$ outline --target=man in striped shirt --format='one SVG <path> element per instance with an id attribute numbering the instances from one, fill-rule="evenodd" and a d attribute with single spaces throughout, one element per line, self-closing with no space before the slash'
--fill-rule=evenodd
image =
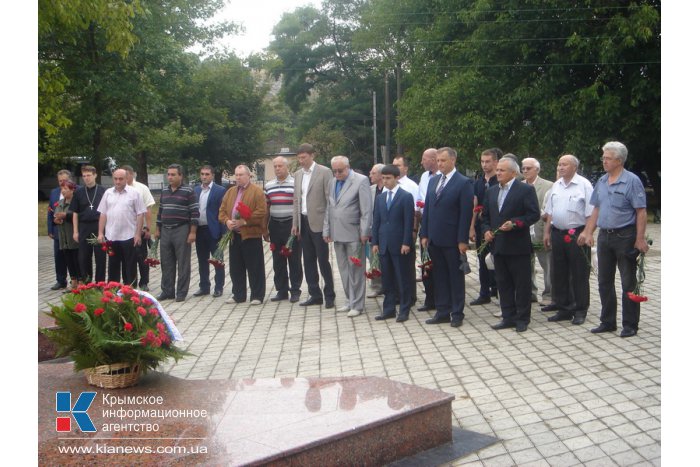
<path id="1" fill-rule="evenodd" d="M 291 303 L 299 301 L 300 295 L 300 288 L 303 276 L 301 261 L 301 243 L 294 239 L 290 256 L 282 255 L 282 247 L 286 245 L 291 233 L 293 215 L 294 179 L 289 173 L 288 160 L 282 156 L 273 159 L 273 166 L 276 178 L 266 183 L 264 188 L 269 214 L 268 228 L 269 232 L 265 239 L 271 243 L 273 260 L 274 282 L 277 293 L 270 301 L 280 301 L 289 298 Z"/>
<path id="2" fill-rule="evenodd" d="M 199 216 L 199 204 L 192 188 L 183 184 L 182 166 L 178 164 L 171 164 L 167 171 L 168 187 L 163 189 L 157 216 L 155 238 L 160 238 L 160 251 L 162 272 L 161 283 L 161 294 L 157 297 L 158 301 L 175 298 L 177 302 L 185 301 L 189 288 L 191 265 L 191 245 L 195 242 Z M 177 266 L 177 289 L 175 288 L 176 268 Z"/>

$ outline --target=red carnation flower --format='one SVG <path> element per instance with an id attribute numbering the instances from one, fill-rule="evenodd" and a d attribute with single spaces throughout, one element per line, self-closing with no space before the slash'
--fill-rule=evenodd
<path id="1" fill-rule="evenodd" d="M 103 296 L 110 298 L 114 297 L 114 294 L 110 291 L 107 290 L 103 292 Z"/>
<path id="2" fill-rule="evenodd" d="M 101 302 L 104 303 L 108 303 L 112 300 L 108 297 L 106 296 L 102 296 L 104 297 L 101 297 Z"/>
<path id="3" fill-rule="evenodd" d="M 417 200 L 416 205 L 419 208 L 423 208 L 425 207 L 425 203 L 422 201 L 418 201 Z"/>
<path id="4" fill-rule="evenodd" d="M 106 287 L 109 288 L 116 288 L 121 287 L 121 284 L 119 282 L 113 281 L 111 281 L 107 283 Z"/>
<path id="5" fill-rule="evenodd" d="M 352 263 L 356 266 L 361 266 L 361 261 L 358 257 L 354 256 L 352 256 L 349 258 Z"/>
<path id="6" fill-rule="evenodd" d="M 566 243 L 571 243 L 572 239 L 573 238 L 569 235 L 567 233 L 564 237 L 565 244 Z"/>
<path id="7" fill-rule="evenodd" d="M 373 272 L 365 272 L 365 274 L 366 278 L 371 279 L 375 276 L 371 273 Z"/>
<path id="8" fill-rule="evenodd" d="M 152 304 L 152 302 L 148 297 L 144 297 L 141 299 L 141 303 L 145 306 L 148 306 Z"/>
<path id="9" fill-rule="evenodd" d="M 127 322 L 124 325 L 124 327 L 125 331 L 129 332 L 132 331 L 133 327 L 133 325 L 131 323 Z"/>
<path id="10" fill-rule="evenodd" d="M 573 228 L 572 228 L 568 230 L 568 234 L 571 235 L 575 235 L 576 230 Z"/>
<path id="11" fill-rule="evenodd" d="M 237 218 L 242 218 L 247 221 L 248 220 L 249 220 L 252 215 L 252 211 L 249 206 L 242 202 L 239 202 L 236 207 L 237 213 Z"/>
<path id="12" fill-rule="evenodd" d="M 81 303 L 77 303 L 74 309 L 74 310 L 76 313 L 80 313 L 86 310 L 87 308 L 85 304 Z"/>
<path id="13" fill-rule="evenodd" d="M 273 252 L 276 250 L 276 246 L 275 244 L 271 242 L 270 245 L 270 251 Z"/>
<path id="14" fill-rule="evenodd" d="M 648 301 L 648 297 L 644 296 L 638 295 L 632 292 L 628 292 L 627 295 L 630 300 L 636 303 L 639 303 Z"/>
<path id="15" fill-rule="evenodd" d="M 473 210 L 474 213 L 480 213 L 482 212 L 484 208 L 483 205 L 477 205 Z"/>
<path id="16" fill-rule="evenodd" d="M 98 308 L 94 310 L 94 314 L 95 316 L 99 316 L 103 314 L 105 310 L 103 309 L 105 308 Z"/>
<path id="17" fill-rule="evenodd" d="M 160 333 L 165 333 L 166 331 L 165 326 L 163 323 L 159 322 L 156 325 L 156 326 Z"/>
<path id="18" fill-rule="evenodd" d="M 513 223 L 517 226 L 515 227 L 522 228 L 524 226 L 524 222 L 520 220 L 517 220 Z"/>
<path id="19" fill-rule="evenodd" d="M 114 302 L 118 304 L 124 303 L 123 302 L 123 298 L 118 296 L 114 298 Z"/>
<path id="20" fill-rule="evenodd" d="M 133 296 L 129 299 L 135 304 L 139 304 L 141 303 L 141 299 L 137 296 Z"/>
<path id="21" fill-rule="evenodd" d="M 149 312 L 154 316 L 158 316 L 159 314 L 158 309 L 156 308 L 150 308 Z"/>
<path id="22" fill-rule="evenodd" d="M 135 310 L 142 316 L 146 316 L 147 314 L 147 313 L 146 309 L 140 306 Z"/>

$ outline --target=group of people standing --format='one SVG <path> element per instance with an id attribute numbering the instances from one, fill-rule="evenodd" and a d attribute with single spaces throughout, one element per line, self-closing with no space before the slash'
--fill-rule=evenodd
<path id="1" fill-rule="evenodd" d="M 409 178 L 406 157 L 397 155 L 392 164 L 375 164 L 368 177 L 352 169 L 347 156 L 332 157 L 330 168 L 315 162 L 314 146 L 303 143 L 297 150 L 298 171 L 290 175 L 287 157 L 273 159 L 274 178 L 261 187 L 251 181 L 251 172 L 245 164 L 235 167 L 235 186 L 227 190 L 214 182 L 214 169 L 207 164 L 199 169 L 200 185 L 194 188 L 183 183 L 182 166 L 172 163 L 167 170 L 168 186 L 163 189 L 153 236 L 149 231 L 152 197 L 147 187 L 135 181 L 133 169 L 126 165 L 113 173 L 114 187 L 107 189 L 95 184 L 95 167 L 83 166 L 83 187 L 75 186 L 68 171 L 58 172 L 59 188 L 54 191 L 49 209 L 49 235 L 53 236 L 57 282 L 52 289 L 66 288 L 66 267 L 73 283 L 105 280 L 105 259 L 109 257 L 108 281 L 124 281 L 148 291 L 148 265 L 144 264 L 149 242 L 159 238 L 162 272 L 160 300 L 185 300 L 189 290 L 191 244 L 196 244 L 200 284 L 194 296 L 222 297 L 225 278 L 223 264 L 215 264 L 213 288 L 210 280 L 211 260 L 224 234 L 230 233 L 228 264 L 233 293 L 226 303 L 261 304 L 265 296 L 264 241 L 271 246 L 276 294 L 269 300 L 297 302 L 302 306 L 323 305 L 356 317 L 365 311 L 365 297 L 384 296 L 378 320 L 406 321 L 417 300 L 415 270 L 418 243 L 426 298 L 417 311 L 436 311 L 426 324 L 450 323 L 453 328 L 463 325 L 465 302 L 465 273 L 470 272 L 466 254 L 471 241 L 476 243 L 479 262 L 480 295 L 468 305 L 483 305 L 499 297 L 501 321 L 491 327 L 526 331 L 530 322 L 532 302 L 539 302 L 535 282 L 535 259 L 540 263 L 544 276 L 543 311 L 557 311 L 548 321 L 570 320 L 577 325 L 585 322 L 589 306 L 590 257 L 594 231 L 598 228 L 598 279 L 602 305 L 601 324 L 591 332 L 616 331 L 615 267 L 622 275 L 622 338 L 637 334 L 640 306 L 625 295 L 636 287 L 636 258 L 629 252 L 645 253 L 646 196 L 639 178 L 624 169 L 628 149 L 619 142 L 608 142 L 603 148 L 603 166 L 606 173 L 594 187 L 577 172 L 579 160 L 571 154 L 559 158 L 555 183 L 539 178 L 540 164 L 535 158 L 519 159 L 492 147 L 481 154 L 482 176 L 474 180 L 456 171 L 457 152 L 449 147 L 425 149 L 421 162 L 425 170 L 418 184 Z M 330 246 L 332 242 L 343 288 L 344 304 L 337 307 L 330 258 Z M 379 259 L 381 274 L 371 274 L 369 294 L 366 289 L 366 259 L 372 255 Z M 309 297 L 301 302 L 301 283 L 305 277 Z M 486 265 L 490 253 L 494 267 Z M 92 275 L 92 255 L 96 268 Z"/>

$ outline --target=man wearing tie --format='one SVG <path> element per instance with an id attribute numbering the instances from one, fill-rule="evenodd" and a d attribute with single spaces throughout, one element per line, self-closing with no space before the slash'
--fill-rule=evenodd
<path id="1" fill-rule="evenodd" d="M 412 196 L 396 184 L 400 174 L 399 169 L 393 165 L 387 165 L 382 168 L 382 178 L 384 185 L 384 192 L 378 197 L 374 207 L 372 230 L 373 253 L 379 254 L 382 272 L 381 281 L 385 293 L 382 313 L 374 318 L 378 321 L 396 317 L 396 307 L 397 297 L 400 304 L 399 315 L 396 322 L 405 322 L 408 318 L 411 306 L 411 282 L 414 275 L 407 275 L 411 261 L 410 246 L 413 239 L 413 233 L 414 205 Z"/>
<path id="2" fill-rule="evenodd" d="M 314 149 L 312 145 L 304 143 L 297 149 L 297 156 L 300 167 L 294 174 L 294 190 L 292 234 L 301 238 L 304 272 L 309 296 L 307 300 L 299 304 L 303 306 L 323 304 L 325 295 L 325 309 L 335 308 L 335 295 L 332 271 L 329 259 L 329 246 L 323 239 L 322 231 L 329 195 L 329 182 L 332 178 L 332 173 L 329 168 L 314 162 Z M 324 281 L 323 294 L 319 285 L 319 268 Z"/>
<path id="3" fill-rule="evenodd" d="M 485 242 L 492 243 L 492 252 L 494 257 L 496 278 L 503 321 L 491 327 L 497 330 L 514 327 L 519 332 L 526 331 L 530 321 L 531 309 L 531 262 L 532 245 L 529 227 L 540 219 L 540 212 L 535 188 L 515 178 L 520 173 L 518 163 L 512 158 L 504 156 L 498 163 L 496 171 L 498 185 L 490 187 L 486 193 L 482 221 L 482 227 Z"/>
<path id="4" fill-rule="evenodd" d="M 338 311 L 347 311 L 347 317 L 359 316 L 365 307 L 365 262 L 364 245 L 369 239 L 372 212 L 370 186 L 368 178 L 353 171 L 350 167 L 348 157 L 340 155 L 331 159 L 331 166 L 335 178 L 330 180 L 328 188 L 330 193 L 323 226 L 323 238 L 328 243 L 333 242 L 347 304 Z M 360 261 L 360 265 L 353 264 L 349 259 L 356 255 Z"/>
<path id="5" fill-rule="evenodd" d="M 420 231 L 421 245 L 429 251 L 433 264 L 436 312 L 435 316 L 427 320 L 425 324 L 451 323 L 452 328 L 461 326 L 464 318 L 465 294 L 464 274 L 460 268 L 460 255 L 466 253 L 468 246 L 468 234 L 473 208 L 473 181 L 458 172 L 455 167 L 457 156 L 456 151 L 448 146 L 438 149 L 437 162 L 441 177 L 432 177 L 428 186 Z"/>
<path id="6" fill-rule="evenodd" d="M 200 171 L 201 186 L 194 187 L 195 195 L 199 201 L 199 220 L 195 242 L 199 269 L 199 290 L 192 295 L 196 296 L 209 295 L 211 287 L 209 256 L 216 251 L 219 240 L 223 233 L 223 227 L 218 221 L 219 211 L 226 189 L 214 182 L 214 168 L 209 165 L 203 165 Z M 214 268 L 215 280 L 213 297 L 218 297 L 222 295 L 225 278 L 225 268 Z"/>

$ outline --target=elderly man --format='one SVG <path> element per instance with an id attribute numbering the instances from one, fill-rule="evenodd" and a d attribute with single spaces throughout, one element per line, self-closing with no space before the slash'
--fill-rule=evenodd
<path id="1" fill-rule="evenodd" d="M 246 276 L 251 290 L 250 305 L 261 305 L 265 295 L 265 281 L 264 258 L 262 246 L 262 237 L 267 234 L 266 224 L 267 210 L 267 204 L 263 189 L 251 181 L 251 171 L 246 165 L 238 165 L 234 171 L 236 186 L 226 192 L 222 201 L 219 212 L 219 222 L 225 225 L 233 234 L 229 248 L 229 267 L 232 284 L 232 297 L 225 302 L 228 304 L 245 302 L 247 293 Z M 241 204 L 247 206 L 251 213 L 247 219 L 239 213 L 242 211 Z"/>
<path id="2" fill-rule="evenodd" d="M 139 289 L 145 291 L 149 290 L 150 267 L 144 262 L 147 257 L 150 239 L 151 212 L 150 207 L 156 204 L 149 187 L 135 179 L 136 174 L 132 166 L 124 165 L 121 168 L 125 170 L 127 175 L 127 185 L 133 188 L 139 193 L 146 208 L 144 219 L 142 238 L 141 244 L 136 249 L 136 263 L 139 277 L 138 284 Z M 137 277 L 136 271 L 134 271 L 133 278 Z"/>
<path id="3" fill-rule="evenodd" d="M 84 185 L 77 189 L 70 204 L 70 209 L 73 213 L 73 239 L 79 243 L 79 257 L 81 280 L 85 283 L 92 281 L 93 277 L 92 258 L 94 253 L 95 263 L 95 270 L 94 281 L 99 282 L 104 281 L 106 276 L 106 253 L 99 244 L 91 245 L 87 239 L 98 235 L 98 223 L 100 215 L 97 208 L 105 192 L 105 188 L 95 182 L 97 172 L 95 166 L 85 165 L 81 169 Z"/>
<path id="4" fill-rule="evenodd" d="M 368 178 L 355 172 L 351 168 L 347 157 L 340 155 L 332 158 L 331 165 L 335 179 L 330 180 L 328 189 L 330 193 L 323 228 L 323 238 L 328 243 L 333 242 L 346 300 L 346 305 L 337 311 L 347 311 L 347 317 L 359 316 L 365 309 L 365 274 L 366 256 L 363 250 L 370 236 L 372 209 L 370 187 Z M 360 264 L 353 264 L 350 257 L 356 257 Z"/>
<path id="5" fill-rule="evenodd" d="M 325 296 L 325 309 L 335 308 L 335 295 L 332 270 L 329 259 L 329 246 L 323 239 L 323 227 L 329 196 L 329 184 L 333 177 L 330 169 L 315 162 L 314 157 L 315 150 L 312 145 L 304 143 L 297 149 L 297 158 L 301 168 L 294 173 L 294 197 L 292 234 L 301 239 L 305 279 L 308 287 L 309 298 L 299 305 L 304 306 L 323 304 Z M 319 268 L 324 281 L 323 294 L 319 285 Z"/>
<path id="6" fill-rule="evenodd" d="M 487 189 L 498 184 L 496 173 L 497 164 L 503 153 L 499 148 L 491 148 L 481 152 L 480 161 L 483 175 L 477 178 L 475 182 L 474 209 L 477 210 L 477 206 L 483 208 Z M 497 290 L 494 271 L 488 269 L 485 259 L 489 252 L 488 246 L 478 255 L 479 267 L 479 277 L 480 287 L 479 296 L 468 304 L 471 306 L 482 305 L 491 303 L 491 298 L 497 296 Z M 481 213 L 475 211 L 470 228 L 470 240 L 476 243 L 477 250 L 481 247 L 483 240 Z"/>
<path id="7" fill-rule="evenodd" d="M 421 244 L 423 248 L 427 248 L 432 259 L 435 289 L 436 314 L 431 318 L 426 320 L 426 324 L 450 323 L 453 328 L 463 325 L 465 300 L 465 285 L 464 274 L 460 268 L 461 262 L 460 256 L 467 253 L 468 245 L 468 230 L 473 212 L 473 181 L 456 171 L 457 152 L 449 146 L 437 150 L 437 164 L 441 175 L 430 180 L 427 191 L 420 232 Z"/>
<path id="8" fill-rule="evenodd" d="M 593 210 L 590 200 L 593 190 L 591 182 L 576 173 L 580 162 L 574 155 L 564 155 L 559 160 L 557 168 L 559 178 L 553 185 L 546 209 L 547 220 L 544 229 L 543 238 L 544 246 L 552 249 L 552 261 L 551 265 L 553 300 L 552 309 L 558 310 L 557 314 L 548 318 L 548 322 L 571 320 L 574 325 L 583 324 L 587 315 L 590 299 L 589 283 L 590 267 L 590 246 L 578 246 L 575 240 L 582 231 Z"/>
<path id="9" fill-rule="evenodd" d="M 420 177 L 418 202 L 425 203 L 429 181 L 434 177 L 440 175 L 437 165 L 437 150 L 434 148 L 427 148 L 422 155 L 421 164 L 425 170 Z M 435 309 L 434 289 L 433 276 L 431 271 L 423 271 L 422 280 L 425 292 L 425 299 L 423 305 L 417 308 L 418 311 L 429 311 Z M 423 208 L 418 208 L 418 212 L 422 217 Z M 423 249 L 421 245 L 421 254 L 423 253 Z"/>
<path id="10" fill-rule="evenodd" d="M 482 229 L 486 243 L 493 242 L 492 251 L 494 258 L 496 278 L 503 321 L 491 326 L 497 330 L 514 327 L 518 333 L 526 331 L 530 321 L 531 309 L 530 291 L 531 285 L 531 262 L 532 246 L 529 227 L 540 218 L 540 212 L 534 187 L 515 179 L 520 172 L 517 162 L 512 158 L 504 156 L 498 163 L 496 171 L 498 185 L 487 190 L 482 219 Z"/>
<path id="11" fill-rule="evenodd" d="M 167 169 L 168 187 L 163 188 L 157 215 L 155 238 L 160 238 L 161 278 L 161 294 L 156 298 L 160 301 L 173 298 L 179 302 L 184 301 L 189 291 L 191 264 L 191 245 L 195 242 L 199 215 L 199 204 L 192 188 L 183 184 L 183 173 L 181 164 L 170 164 Z"/>
<path id="12" fill-rule="evenodd" d="M 53 247 L 56 282 L 49 290 L 59 290 L 67 287 L 67 266 L 64 254 L 60 249 L 59 236 L 59 228 L 64 222 L 67 213 L 61 213 L 55 217 L 55 208 L 63 197 L 62 192 L 62 187 L 65 182 L 71 181 L 71 174 L 69 170 L 64 169 L 57 171 L 57 178 L 58 186 L 51 191 L 47 213 L 47 227 L 48 235 L 53 241 Z M 72 213 L 71 218 L 69 222 L 72 222 Z"/>
<path id="13" fill-rule="evenodd" d="M 214 182 L 214 168 L 210 165 L 203 165 L 199 172 L 201 185 L 195 187 L 194 191 L 199 203 L 199 216 L 195 246 L 197 255 L 199 276 L 199 289 L 192 295 L 197 296 L 207 295 L 211 292 L 210 269 L 209 258 L 216 250 L 224 229 L 218 219 L 219 210 L 226 189 Z M 220 297 L 223 293 L 223 289 L 225 278 L 225 269 L 214 267 L 214 288 L 213 297 Z"/>
<path id="14" fill-rule="evenodd" d="M 599 326 L 590 331 L 594 333 L 611 332 L 617 330 L 617 300 L 615 288 L 615 266 L 620 270 L 622 288 L 622 329 L 620 336 L 624 338 L 637 335 L 640 315 L 640 304 L 631 300 L 627 294 L 634 291 L 636 287 L 637 257 L 639 253 L 646 253 L 649 248 L 645 236 L 647 219 L 645 191 L 640 179 L 632 173 L 624 169 L 628 151 L 625 145 L 619 142 L 614 141 L 604 144 L 602 160 L 606 174 L 601 177 L 595 187 L 590 201 L 594 208 L 584 230 L 578 237 L 578 244 L 592 246 L 594 229 L 599 228 L 597 247 L 599 292 L 602 308 Z"/>
<path id="15" fill-rule="evenodd" d="M 369 174 L 370 183 L 371 183 L 370 189 L 372 197 L 371 198 L 371 204 L 374 209 L 376 198 L 380 196 L 383 190 L 382 170 L 385 165 L 380 163 L 373 166 Z M 372 277 L 370 284 L 371 291 L 367 294 L 367 298 L 374 298 L 384 294 L 382 284 L 381 277 Z"/>
<path id="16" fill-rule="evenodd" d="M 106 191 L 97 209 L 100 214 L 98 225 L 98 242 L 111 241 L 111 247 L 113 254 L 109 255 L 108 270 L 108 280 L 118 282 L 122 276 L 124 284 L 133 285 L 136 280 L 136 249 L 141 243 L 143 224 L 146 208 L 139 192 L 127 185 L 127 172 L 123 169 L 117 169 L 113 174 L 114 186 Z"/>
<path id="17" fill-rule="evenodd" d="M 552 186 L 554 182 L 539 177 L 540 169 L 540 162 L 534 158 L 529 157 L 522 160 L 521 168 L 523 175 L 523 181 L 535 188 L 541 215 L 540 219 L 530 228 L 531 237 L 534 242 L 539 243 L 543 243 L 544 219 L 544 206 L 545 196 Z M 535 281 L 536 277 L 535 256 L 543 270 L 543 275 L 544 289 L 542 293 L 542 301 L 551 301 L 551 282 L 550 269 L 551 253 L 544 248 L 535 251 L 531 257 L 532 281 L 532 294 L 531 301 L 534 303 L 538 302 L 538 289 Z"/>
<path id="18" fill-rule="evenodd" d="M 269 234 L 265 239 L 275 246 L 272 253 L 274 276 L 274 282 L 277 293 L 270 301 L 279 301 L 289 299 L 293 303 L 299 301 L 301 293 L 300 289 L 303 276 L 301 261 L 301 245 L 294 244 L 290 256 L 283 255 L 281 247 L 286 245 L 291 233 L 292 225 L 294 194 L 294 179 L 289 173 L 288 161 L 286 157 L 280 156 L 273 159 L 273 167 L 275 174 L 275 178 L 266 183 L 264 189 L 268 207 L 269 220 L 267 225 Z"/>

